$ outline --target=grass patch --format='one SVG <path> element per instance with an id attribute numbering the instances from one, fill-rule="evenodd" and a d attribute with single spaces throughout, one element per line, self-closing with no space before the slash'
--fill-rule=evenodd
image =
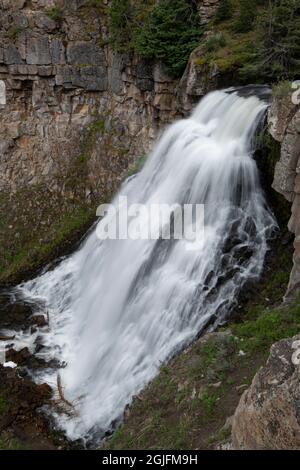
<path id="1" fill-rule="evenodd" d="M 27 446 L 25 449 L 25 447 L 21 442 L 16 439 L 13 439 L 11 438 L 7 435 L 3 433 L 0 436 L 0 450 L 29 450 Z"/>
<path id="2" fill-rule="evenodd" d="M 146 161 L 147 157 L 147 155 L 142 155 L 144 156 L 139 157 L 136 162 L 132 165 L 131 166 L 127 174 L 127 177 L 130 177 L 136 174 L 141 171 Z"/>
<path id="3" fill-rule="evenodd" d="M 280 340 L 294 336 L 300 331 L 300 301 L 298 301 L 295 306 L 270 310 L 265 310 L 261 308 L 257 313 L 257 317 L 250 320 L 245 321 L 240 324 L 234 325 L 233 331 L 239 338 L 241 348 L 246 352 L 252 352 L 258 349 L 267 352 L 272 344 Z"/>
<path id="4" fill-rule="evenodd" d="M 53 193 L 44 188 L 38 187 L 21 189 L 14 195 L 1 194 L 0 199 L 0 243 L 2 248 L 0 254 L 0 283 L 17 280 L 19 275 L 36 269 L 54 257 L 60 254 L 60 247 L 65 246 L 65 248 L 76 241 L 85 231 L 93 221 L 96 208 L 87 202 L 69 199 L 58 193 Z"/>
<path id="5" fill-rule="evenodd" d="M 63 20 L 63 11 L 60 7 L 56 6 L 54 6 L 46 11 L 46 15 L 51 19 L 54 21 L 55 21 L 59 22 Z"/>

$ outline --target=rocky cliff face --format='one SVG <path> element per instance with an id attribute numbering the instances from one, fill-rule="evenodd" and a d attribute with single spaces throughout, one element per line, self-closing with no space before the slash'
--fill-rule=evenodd
<path id="1" fill-rule="evenodd" d="M 268 449 L 300 449 L 300 380 L 299 357 L 300 335 L 290 339 L 280 341 L 272 346 L 270 356 L 266 365 L 256 375 L 249 389 L 243 395 L 234 416 L 232 428 L 233 448 L 242 450 L 247 449 L 253 450 Z"/>
<path id="2" fill-rule="evenodd" d="M 291 211 L 291 217 L 288 225 L 289 231 L 295 234 L 294 249 L 294 266 L 291 275 L 286 297 L 287 299 L 295 297 L 300 287 L 300 183 L 300 106 L 292 102 L 291 95 L 280 99 L 274 97 L 272 106 L 269 112 L 270 133 L 281 145 L 281 155 L 280 160 L 276 163 L 273 186 L 274 189 L 281 194 L 292 204 Z"/>
<path id="3" fill-rule="evenodd" d="M 30 2 L 19 0 L 14 2 L 0 0 L 0 190 L 14 190 L 24 185 L 46 184 L 53 189 L 65 190 L 66 179 L 79 159 L 85 158 L 85 171 L 88 175 L 86 193 L 105 186 L 110 187 L 131 161 L 147 152 L 159 128 L 190 110 L 192 104 L 199 96 L 207 91 L 207 85 L 194 86 L 195 72 L 187 73 L 181 82 L 175 81 L 165 73 L 162 65 L 149 63 L 132 56 L 115 54 L 109 45 L 109 34 L 106 14 L 91 2 L 80 0 L 56 1 L 34 0 Z M 209 20 L 219 0 L 206 0 L 198 3 L 204 22 Z M 97 140 L 90 135 L 93 130 L 97 131 Z"/>

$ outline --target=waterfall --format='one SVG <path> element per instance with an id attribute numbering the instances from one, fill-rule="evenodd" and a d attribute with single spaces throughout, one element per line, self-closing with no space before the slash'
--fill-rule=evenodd
<path id="1" fill-rule="evenodd" d="M 168 128 L 155 146 L 141 172 L 124 183 L 117 197 L 127 196 L 129 204 L 204 204 L 205 237 L 196 251 L 188 249 L 189 240 L 99 240 L 95 227 L 73 255 L 61 261 L 56 268 L 18 287 L 25 298 L 46 305 L 50 319 L 50 328 L 38 334 L 44 346 L 39 355 L 47 360 L 56 359 L 59 363 L 61 381 L 66 399 L 74 405 L 75 412 L 70 414 L 53 412 L 58 424 L 70 439 L 102 436 L 122 417 L 125 407 L 158 372 L 161 365 L 188 344 L 207 327 L 213 328 L 226 321 L 231 310 L 237 303 L 239 294 L 248 280 L 257 280 L 261 274 L 267 249 L 267 242 L 276 223 L 266 204 L 259 182 L 258 170 L 252 157 L 254 134 L 269 104 L 248 92 L 244 97 L 238 90 L 215 91 L 203 98 L 190 117 L 176 122 Z M 47 382 L 56 388 L 57 368 L 47 368 L 35 380 Z"/>

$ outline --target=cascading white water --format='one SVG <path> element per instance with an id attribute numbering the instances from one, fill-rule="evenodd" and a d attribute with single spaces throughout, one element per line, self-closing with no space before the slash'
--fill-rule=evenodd
<path id="1" fill-rule="evenodd" d="M 112 240 L 100 241 L 93 230 L 78 251 L 55 268 L 32 281 L 19 287 L 27 299 L 45 302 L 50 315 L 50 330 L 42 333 L 42 342 L 46 346 L 39 355 L 48 359 L 57 358 L 62 365 L 60 375 L 67 399 L 75 404 L 76 415 L 56 414 L 57 422 L 71 439 L 96 435 L 100 438 L 122 414 L 127 404 L 157 373 L 161 364 L 193 339 L 208 324 L 217 325 L 226 319 L 246 281 L 259 278 L 267 249 L 267 239 L 276 224 L 266 205 L 260 186 L 256 165 L 251 156 L 251 145 L 256 128 L 267 107 L 266 103 L 254 96 L 244 98 L 232 90 L 228 92 L 217 91 L 206 96 L 199 104 L 190 118 L 177 122 L 168 128 L 154 149 L 142 171 L 123 185 L 119 194 L 128 196 L 128 203 L 205 204 L 205 223 L 204 242 L 197 251 L 187 250 L 188 240 Z M 38 378 L 55 386 L 57 370 L 49 369 Z"/>

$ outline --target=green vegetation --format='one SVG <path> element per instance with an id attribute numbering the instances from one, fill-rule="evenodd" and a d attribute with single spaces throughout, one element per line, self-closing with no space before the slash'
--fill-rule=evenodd
<path id="1" fill-rule="evenodd" d="M 109 201 L 121 182 L 129 166 L 130 156 L 127 148 L 121 146 L 119 140 L 115 136 L 115 122 L 108 113 L 100 117 L 96 112 L 93 116 L 94 120 L 84 131 L 79 147 L 79 152 L 69 161 L 65 161 L 56 176 L 57 188 L 52 190 L 43 185 L 30 186 L 20 189 L 12 194 L 0 192 L 0 284 L 12 282 L 16 283 L 34 272 L 42 266 L 72 249 L 73 246 L 87 230 L 95 219 L 96 209 L 100 203 Z M 93 163 L 97 170 L 95 175 L 91 174 L 89 163 L 91 158 L 96 159 Z M 101 144 L 101 156 L 94 150 Z M 137 172 L 142 161 L 135 166 Z M 112 154 L 114 159 L 109 159 Z"/>
<path id="2" fill-rule="evenodd" d="M 209 25 L 209 29 L 213 29 L 215 38 L 219 33 L 224 39 L 223 43 L 212 42 L 212 46 L 206 44 L 208 40 L 200 45 L 194 54 L 194 62 L 206 71 L 213 70 L 217 67 L 221 74 L 231 75 L 237 83 L 291 81 L 300 76 L 300 4 L 292 0 L 232 0 L 232 6 L 227 10 L 221 2 L 219 8 L 224 8 L 223 12 L 230 11 L 230 17 L 218 20 L 219 16 L 219 9 L 216 13 L 213 25 Z"/>
<path id="3" fill-rule="evenodd" d="M 133 24 L 134 20 L 134 11 L 130 0 L 112 0 L 111 6 L 109 10 L 109 23 L 110 29 L 111 41 L 115 50 L 120 53 L 129 51 L 132 47 Z"/>
<path id="4" fill-rule="evenodd" d="M 130 0 L 113 0 L 109 12 L 109 23 L 112 45 L 117 52 L 126 52 L 135 51 L 140 57 L 149 59 L 162 61 L 173 76 L 180 76 L 183 72 L 191 52 L 198 46 L 203 32 L 200 23 L 200 19 L 195 3 L 189 0 L 162 0 L 158 3 L 138 1 L 133 4 Z"/>
<path id="5" fill-rule="evenodd" d="M 54 21 L 55 21 L 59 22 L 63 20 L 63 11 L 60 7 L 56 6 L 54 6 L 46 11 L 46 15 L 51 19 Z"/>
<path id="6" fill-rule="evenodd" d="M 132 176 L 141 171 L 146 161 L 147 156 L 145 155 L 144 155 L 137 159 L 137 160 L 129 169 L 127 176 L 128 177 Z"/>
<path id="7" fill-rule="evenodd" d="M 61 195 L 36 186 L 32 188 L 23 189 L 10 196 L 2 194 L 0 200 L 0 243 L 2 248 L 0 255 L 0 282 L 20 280 L 18 276 L 25 273 L 29 273 L 46 263 L 52 258 L 61 255 L 60 249 L 66 251 L 87 229 L 94 219 L 95 209 L 92 205 L 82 202 L 65 198 Z"/>
<path id="8" fill-rule="evenodd" d="M 13 25 L 8 31 L 8 35 L 10 39 L 15 40 L 18 36 L 20 34 L 26 30 L 26 28 L 22 26 L 17 25 Z"/>
<path id="9" fill-rule="evenodd" d="M 272 344 L 282 339 L 294 336 L 299 333 L 300 325 L 300 301 L 293 307 L 283 308 L 279 308 L 272 310 L 262 308 L 256 312 L 256 318 L 244 321 L 243 323 L 237 325 L 233 328 L 233 332 L 239 337 L 242 349 L 246 352 L 252 352 L 258 350 L 267 352 Z"/>
<path id="10" fill-rule="evenodd" d="M 16 439 L 13 439 L 9 436 L 4 433 L 3 432 L 0 436 L 0 451 L 3 450 L 28 450 L 28 448 L 25 448 L 22 444 L 21 442 Z"/>
<path id="11" fill-rule="evenodd" d="M 209 52 L 214 52 L 220 49 L 221 48 L 226 46 L 226 40 L 223 34 L 221 33 L 215 33 L 215 34 L 211 36 L 207 39 L 205 43 L 206 51 Z"/>
<path id="12" fill-rule="evenodd" d="M 266 77 L 272 81 L 280 79 L 293 78 L 299 76 L 300 64 L 300 3 L 293 0 L 270 0 L 267 7 L 257 18 L 255 26 L 256 38 L 256 50 L 252 57 L 252 63 L 246 64 L 244 69 L 244 73 L 251 77 L 255 76 Z"/>
<path id="13" fill-rule="evenodd" d="M 94 8 L 101 12 L 105 10 L 106 5 L 104 4 L 103 0 L 88 0 L 85 6 L 89 8 Z"/>
<path id="14" fill-rule="evenodd" d="M 257 0 L 239 0 L 239 11 L 238 16 L 234 24 L 234 31 L 241 33 L 245 33 L 251 31 L 253 28 L 254 21 L 256 17 L 257 13 L 256 6 L 257 8 Z"/>
<path id="15" fill-rule="evenodd" d="M 232 0 L 220 0 L 219 3 L 215 16 L 215 23 L 218 24 L 224 21 L 231 19 L 233 15 L 233 4 Z"/>
<path id="16" fill-rule="evenodd" d="M 199 15 L 194 4 L 186 0 L 161 0 L 154 8 L 142 28 L 136 33 L 135 42 L 135 47 L 138 54 L 142 57 L 149 59 L 161 60 L 166 66 L 169 72 L 175 76 L 180 76 L 183 72 L 190 54 L 199 44 L 202 33 Z"/>

